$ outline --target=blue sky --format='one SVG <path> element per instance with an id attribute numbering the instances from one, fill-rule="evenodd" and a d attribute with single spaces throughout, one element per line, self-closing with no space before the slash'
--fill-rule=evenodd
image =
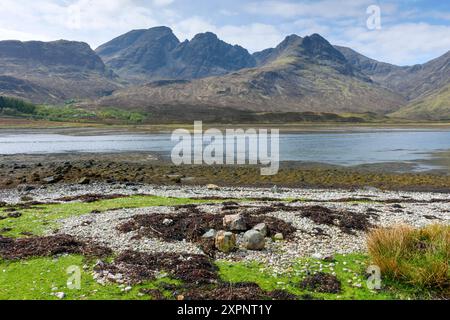
<path id="1" fill-rule="evenodd" d="M 401 65 L 408 65 L 424 62 L 450 51 L 450 1 L 426 0 L 292 0 L 271 1 L 241 0 L 218 1 L 214 0 L 14 0 L 1 0 L 0 39 L 39 40 L 47 41 L 61 39 L 84 41 L 90 44 L 93 48 L 129 30 L 164 25 L 171 27 L 180 40 L 190 39 L 197 33 L 208 31 L 216 32 L 224 41 L 244 46 L 252 52 L 275 46 L 284 39 L 286 35 L 295 33 L 301 36 L 318 33 L 334 44 L 348 46 L 372 58 Z M 368 29 L 367 22 L 370 16 L 367 12 L 368 7 L 376 5 L 380 10 L 381 24 L 379 29 Z"/>

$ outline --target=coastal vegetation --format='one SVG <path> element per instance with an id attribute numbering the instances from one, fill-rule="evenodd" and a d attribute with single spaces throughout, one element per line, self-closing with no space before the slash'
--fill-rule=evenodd
<path id="1" fill-rule="evenodd" d="M 373 230 L 368 236 L 368 248 L 370 257 L 374 264 L 378 265 L 383 273 L 386 277 L 408 283 L 418 288 L 432 288 L 444 290 L 450 293 L 450 271 L 449 267 L 450 257 L 450 226 L 437 224 L 417 229 L 406 225 L 402 225 L 390 228 L 384 228 Z"/>
<path id="2" fill-rule="evenodd" d="M 25 118 L 31 120 L 43 120 L 56 122 L 103 123 L 136 124 L 143 123 L 148 116 L 146 113 L 129 111 L 113 108 L 103 108 L 95 110 L 90 110 L 77 107 L 73 105 L 74 101 L 68 101 L 63 105 L 37 105 L 17 98 L 0 96 L 0 116 L 7 117 Z"/>
<path id="3" fill-rule="evenodd" d="M 212 262 L 220 284 L 199 284 L 193 287 L 189 280 L 183 280 L 171 272 L 163 273 L 155 279 L 141 281 L 129 287 L 122 283 L 111 282 L 101 283 L 94 273 L 99 267 L 99 260 L 89 256 L 62 251 L 58 255 L 24 257 L 20 259 L 0 258 L 0 299 L 24 299 L 41 300 L 62 299 L 57 293 L 64 292 L 64 299 L 84 300 L 177 299 L 185 297 L 194 297 L 224 298 L 216 295 L 223 293 L 223 285 L 230 288 L 225 290 L 236 297 L 288 299 L 374 300 L 448 298 L 448 266 L 449 226 L 433 225 L 422 229 L 403 227 L 388 229 L 376 229 L 370 233 L 368 243 L 369 253 L 338 254 L 328 257 L 300 258 L 281 270 L 252 261 L 234 262 L 219 259 Z M 95 212 L 99 214 L 105 211 L 127 208 L 151 208 L 157 206 L 179 206 L 206 203 L 218 203 L 226 200 L 201 200 L 147 196 L 109 197 L 104 199 L 66 202 L 50 204 L 8 205 L 0 209 L 0 215 L 5 217 L 12 212 L 21 212 L 15 218 L 0 220 L 1 240 L 10 239 L 27 239 L 48 233 L 58 228 L 58 224 L 61 219 Z M 378 289 L 372 289 L 366 284 L 368 267 L 375 263 L 382 268 L 382 286 Z M 79 289 L 68 289 L 69 268 L 79 265 L 81 273 L 81 284 Z M 121 257 L 111 254 L 100 263 L 111 263 Z"/>

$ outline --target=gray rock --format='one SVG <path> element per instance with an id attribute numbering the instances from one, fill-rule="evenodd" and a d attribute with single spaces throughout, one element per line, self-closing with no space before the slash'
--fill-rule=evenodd
<path id="1" fill-rule="evenodd" d="M 246 223 L 243 216 L 239 214 L 235 214 L 237 215 L 226 215 L 223 220 L 223 224 L 226 229 L 233 231 L 246 231 L 247 229 Z"/>
<path id="2" fill-rule="evenodd" d="M 265 246 L 265 238 L 259 231 L 253 230 L 248 230 L 244 235 L 244 245 L 246 249 L 251 250 L 263 250 Z"/>
<path id="3" fill-rule="evenodd" d="M 168 226 L 172 225 L 174 222 L 172 219 L 164 219 L 163 224 L 163 225 Z"/>
<path id="4" fill-rule="evenodd" d="M 210 230 L 203 235 L 202 238 L 207 239 L 215 239 L 216 235 L 217 235 L 217 231 L 214 229 L 212 229 Z"/>
<path id="5" fill-rule="evenodd" d="M 253 230 L 255 230 L 259 232 L 265 237 L 267 236 L 268 230 L 267 225 L 264 223 L 260 223 L 253 227 Z"/>

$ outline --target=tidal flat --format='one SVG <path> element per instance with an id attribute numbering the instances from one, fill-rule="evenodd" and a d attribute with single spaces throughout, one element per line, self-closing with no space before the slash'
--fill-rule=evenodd
<path id="1" fill-rule="evenodd" d="M 448 169 L 444 168 L 422 172 L 407 171 L 411 163 L 388 163 L 347 167 L 315 163 L 293 162 L 281 162 L 278 174 L 271 176 L 260 176 L 260 166 L 249 166 L 245 165 L 235 166 L 219 165 L 213 166 L 191 165 L 175 166 L 155 153 L 139 152 L 125 153 L 93 154 L 87 153 L 4 155 L 0 157 L 0 188 L 11 188 L 26 184 L 37 185 L 61 183 L 97 182 L 116 183 L 141 183 L 165 185 L 185 185 L 189 186 L 215 184 L 220 186 L 287 187 L 316 188 L 340 188 L 351 189 L 368 187 L 390 190 L 450 192 L 450 177 Z M 438 161 L 444 165 L 449 153 L 445 153 L 443 158 L 438 157 L 429 161 Z"/>

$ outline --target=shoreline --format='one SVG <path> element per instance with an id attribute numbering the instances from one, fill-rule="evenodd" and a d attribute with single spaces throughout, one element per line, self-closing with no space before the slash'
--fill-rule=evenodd
<path id="1" fill-rule="evenodd" d="M 416 227 L 420 227 L 436 223 L 450 224 L 449 198 L 447 194 L 439 194 L 424 192 L 383 191 L 372 189 L 347 190 L 327 189 L 280 188 L 275 192 L 269 188 L 223 187 L 212 191 L 204 186 L 164 186 L 141 184 L 131 185 L 123 184 L 113 185 L 102 183 L 95 183 L 89 185 L 67 184 L 44 186 L 32 190 L 24 191 L 13 189 L 0 191 L 0 199 L 8 206 L 28 206 L 22 200 L 25 194 L 34 203 L 33 207 L 42 205 L 63 206 L 93 204 L 109 200 L 102 200 L 101 195 L 106 199 L 127 199 L 153 197 L 164 199 L 188 199 L 198 202 L 194 205 L 182 207 L 168 206 L 151 207 L 144 205 L 133 207 L 119 207 L 105 211 L 82 214 L 71 214 L 64 218 L 58 219 L 58 229 L 49 228 L 44 234 L 48 236 L 59 235 L 67 235 L 113 249 L 116 255 L 128 250 L 150 254 L 160 253 L 197 254 L 205 254 L 196 244 L 188 241 L 171 241 L 155 237 L 140 237 L 138 232 L 121 231 L 120 226 L 138 216 L 157 215 L 172 217 L 183 214 L 184 210 L 197 214 L 214 215 L 224 214 L 229 209 L 224 209 L 232 199 L 239 199 L 229 214 L 239 212 L 252 212 L 261 219 L 292 225 L 296 231 L 283 241 L 267 241 L 266 248 L 260 252 L 240 248 L 236 252 L 226 253 L 217 252 L 214 259 L 231 262 L 259 262 L 279 273 L 291 266 L 297 259 L 319 255 L 323 257 L 339 254 L 350 254 L 366 251 L 365 241 L 369 226 L 387 227 L 405 223 Z M 336 218 L 350 214 L 354 220 L 348 227 L 343 229 L 342 225 L 331 220 L 314 220 L 308 215 L 300 215 L 311 210 L 321 210 L 321 215 L 336 214 Z M 238 235 L 238 244 L 242 245 L 242 235 Z M 96 201 L 87 200 L 97 194 Z"/>
<path id="2" fill-rule="evenodd" d="M 171 132 L 176 129 L 185 129 L 192 130 L 193 123 L 144 124 L 131 125 L 121 124 L 85 123 L 58 122 L 50 121 L 38 121 L 23 119 L 0 119 L 0 133 L 9 132 L 13 133 L 18 131 L 22 133 L 26 130 L 32 133 L 40 132 L 55 133 L 62 133 L 78 135 L 86 135 L 85 132 L 98 134 L 145 133 L 166 133 Z M 368 130 L 395 131 L 393 130 L 450 130 L 450 122 L 412 122 L 368 122 L 356 123 L 322 122 L 282 123 L 203 123 L 204 129 L 213 128 L 223 129 L 226 128 L 269 128 L 280 129 L 280 133 L 317 133 L 328 132 L 333 133 L 364 132 Z"/>
<path id="3" fill-rule="evenodd" d="M 323 164 L 294 162 L 282 162 L 278 174 L 274 176 L 263 176 L 259 174 L 260 166 L 203 166 L 190 165 L 176 166 L 162 158 L 157 153 L 130 153 L 94 154 L 90 153 L 68 154 L 20 155 L 0 156 L 0 189 L 14 188 L 23 185 L 51 185 L 61 183 L 85 183 L 104 182 L 112 184 L 123 183 L 138 183 L 177 186 L 188 186 L 214 184 L 220 186 L 275 187 L 337 189 L 375 188 L 385 190 L 450 192 L 450 175 L 448 170 L 438 170 L 430 172 L 392 172 L 396 170 L 405 169 L 403 164 L 394 163 L 379 165 L 351 167 L 343 167 Z M 442 163 L 446 165 L 448 153 Z"/>

